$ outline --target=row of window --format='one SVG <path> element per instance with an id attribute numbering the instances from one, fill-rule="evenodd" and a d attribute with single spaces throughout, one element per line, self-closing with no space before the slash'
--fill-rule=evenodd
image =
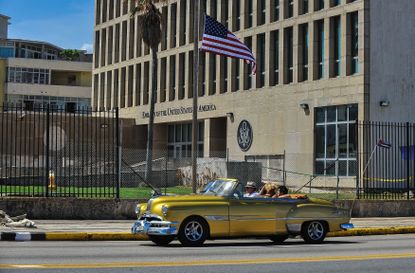
<path id="1" fill-rule="evenodd" d="M 25 110 L 30 111 L 36 109 L 45 109 L 49 104 L 50 110 L 63 110 L 67 112 L 73 112 L 80 109 L 87 109 L 90 105 L 91 102 L 89 98 L 66 97 L 50 96 L 21 95 L 7 95 L 6 102 L 13 104 L 17 106 L 23 106 Z"/>
<path id="2" fill-rule="evenodd" d="M 137 31 L 140 27 L 137 19 L 133 17 L 129 19 L 95 32 L 95 68 L 104 66 L 149 54 L 149 49 L 138 35 Z M 172 49 L 190 43 L 194 42 L 193 31 L 193 24 L 188 22 L 193 22 L 193 15 L 194 1 L 184 0 L 180 0 L 160 8 L 162 17 L 162 37 L 160 50 Z M 245 30 L 254 27 L 253 22 L 253 0 L 234 1 L 231 3 L 224 1 L 210 0 L 207 4 L 202 2 L 202 9 L 205 13 L 207 9 L 209 15 L 216 18 L 234 32 L 241 30 L 241 18 L 245 15 Z M 283 10 L 285 19 L 293 17 L 293 12 L 294 0 L 269 0 L 270 23 L 280 20 L 280 5 L 284 6 Z M 266 0 L 258 0 L 257 7 L 258 16 L 257 25 L 262 25 L 266 23 Z M 310 12 L 308 0 L 298 0 L 299 15 Z M 103 15 L 108 13 L 106 9 L 101 13 L 100 9 L 108 4 L 107 0 L 97 1 L 97 9 L 97 18 L 105 19 Z M 324 9 L 324 0 L 316 0 L 314 11 Z M 340 4 L 341 0 L 331 0 L 330 8 Z M 110 14 L 114 13 L 114 6 L 110 4 L 109 7 Z M 114 0 L 115 7 L 126 6 L 129 4 L 116 4 L 116 0 Z M 241 14 L 241 5 L 245 5 L 245 14 Z M 353 2 L 353 0 L 343 0 L 347 3 Z M 228 14 L 231 6 L 233 14 Z M 128 13 L 128 9 L 126 9 L 123 14 Z M 220 12 L 217 11 L 220 4 Z M 121 1 L 125 3 L 130 1 Z"/>
<path id="3" fill-rule="evenodd" d="M 50 69 L 30 68 L 12 67 L 8 67 L 7 72 L 7 81 L 12 83 L 16 83 L 39 84 L 50 84 L 49 80 L 50 80 Z"/>
<path id="4" fill-rule="evenodd" d="M 257 75 L 253 77 L 251 67 L 238 60 L 202 53 L 200 57 L 199 95 L 223 93 L 275 85 L 321 79 L 325 77 L 337 77 L 343 75 L 351 75 L 359 72 L 358 43 L 358 12 L 353 12 L 346 15 L 347 33 L 341 33 L 341 17 L 337 16 L 314 22 L 298 25 L 298 44 L 295 50 L 293 40 L 294 26 L 272 31 L 268 42 L 264 33 L 257 34 L 256 41 Z M 148 104 L 149 98 L 150 62 L 146 62 L 103 73 L 95 75 L 94 105 L 101 107 L 128 107 Z M 159 62 L 160 71 L 158 88 L 159 92 L 158 102 L 162 102 L 188 98 L 192 98 L 193 72 L 193 50 L 161 58 Z M 329 61 L 325 62 L 325 20 L 329 23 Z M 253 46 L 253 37 L 245 37 L 244 42 L 249 48 Z M 298 55 L 298 63 L 294 68 L 294 54 Z M 314 28 L 314 37 L 310 37 L 309 28 Z M 342 36 L 351 37 L 345 40 L 347 44 L 342 44 Z M 310 43 L 315 43 L 314 51 L 310 52 Z M 342 56 L 342 46 L 346 47 L 346 56 Z M 342 71 L 343 59 L 346 63 L 344 67 L 347 71 Z M 297 73 L 297 81 L 294 80 L 294 73 Z M 218 79 L 216 70 L 220 71 Z M 121 101 L 118 103 L 119 91 Z M 270 64 L 266 67 L 267 58 Z M 256 83 L 254 87 L 254 77 L 256 77 Z M 310 61 L 309 54 L 314 58 Z M 186 97 L 186 87 L 189 91 Z M 111 89 L 115 90 L 111 96 Z M 266 83 L 266 74 L 269 78 Z M 188 74 L 187 81 L 185 70 Z M 231 62 L 229 67 L 227 62 Z M 327 69 L 328 74 L 324 74 Z"/>

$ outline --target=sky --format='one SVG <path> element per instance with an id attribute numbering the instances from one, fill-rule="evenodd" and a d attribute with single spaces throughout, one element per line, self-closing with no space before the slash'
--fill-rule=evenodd
<path id="1" fill-rule="evenodd" d="M 24 39 L 48 42 L 66 49 L 85 49 L 92 53 L 94 20 L 94 0 L 0 0 L 0 13 L 11 18 L 9 28 L 8 38 L 15 39 Z"/>

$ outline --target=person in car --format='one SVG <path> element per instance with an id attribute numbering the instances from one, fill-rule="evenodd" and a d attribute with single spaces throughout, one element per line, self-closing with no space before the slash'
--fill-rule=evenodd
<path id="1" fill-rule="evenodd" d="M 255 182 L 251 181 L 248 181 L 245 187 L 245 192 L 244 197 L 252 198 L 253 197 L 259 197 L 259 193 L 255 190 L 257 190 L 257 186 Z"/>
<path id="2" fill-rule="evenodd" d="M 277 189 L 276 194 L 271 197 L 275 198 L 286 197 L 288 193 L 288 188 L 285 186 L 279 186 Z"/>
<path id="3" fill-rule="evenodd" d="M 262 188 L 259 194 L 262 197 L 272 197 L 277 193 L 277 189 L 275 184 L 273 183 L 267 182 L 269 183 L 265 183 L 265 184 Z"/>

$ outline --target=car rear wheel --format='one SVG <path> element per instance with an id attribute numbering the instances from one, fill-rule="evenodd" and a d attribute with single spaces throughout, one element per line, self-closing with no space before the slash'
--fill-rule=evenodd
<path id="1" fill-rule="evenodd" d="M 154 243 L 157 245 L 159 245 L 163 246 L 167 245 L 174 240 L 174 236 L 163 236 L 153 235 L 149 235 L 149 239 Z"/>
<path id="2" fill-rule="evenodd" d="M 313 221 L 309 222 L 303 223 L 301 235 L 303 239 L 306 243 L 321 243 L 325 238 L 326 234 L 328 230 L 326 226 L 323 222 L 317 221 Z"/>
<path id="3" fill-rule="evenodd" d="M 207 238 L 208 234 L 208 227 L 206 222 L 202 218 L 196 217 L 190 217 L 183 222 L 180 228 L 178 236 L 179 240 L 183 246 L 201 246 Z"/>
<path id="4" fill-rule="evenodd" d="M 281 244 L 282 243 L 287 239 L 288 239 L 288 235 L 273 235 L 275 236 L 271 236 L 270 239 L 273 243 L 277 244 Z"/>

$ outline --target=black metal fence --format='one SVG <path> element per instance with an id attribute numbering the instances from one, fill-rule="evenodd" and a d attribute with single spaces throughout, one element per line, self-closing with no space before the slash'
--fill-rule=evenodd
<path id="1" fill-rule="evenodd" d="M 47 105 L 31 108 L 29 112 L 19 105 L 2 105 L 0 109 L 0 196 L 30 196 L 89 197 L 119 197 L 119 190 L 118 175 L 119 171 L 117 142 L 119 144 L 118 110 L 108 111 L 94 111 L 90 109 L 73 109 L 69 112 L 52 105 Z"/>
<path id="2" fill-rule="evenodd" d="M 415 139 L 415 124 L 405 123 L 375 122 L 361 122 L 358 126 L 359 154 L 359 172 L 357 176 L 357 194 L 359 198 L 374 199 L 407 199 L 414 198 L 414 193 L 415 189 L 414 185 L 415 165 L 414 155 Z"/>

